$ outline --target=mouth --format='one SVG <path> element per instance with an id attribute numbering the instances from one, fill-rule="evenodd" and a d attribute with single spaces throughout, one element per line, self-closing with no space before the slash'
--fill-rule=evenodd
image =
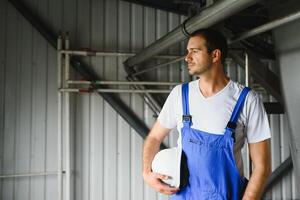
<path id="1" fill-rule="evenodd" d="M 195 65 L 191 63 L 189 63 L 188 66 L 188 68 L 193 67 Z"/>

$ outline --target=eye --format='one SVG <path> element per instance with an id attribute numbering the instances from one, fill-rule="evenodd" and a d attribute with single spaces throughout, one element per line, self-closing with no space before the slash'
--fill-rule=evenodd
<path id="1" fill-rule="evenodd" d="M 199 52 L 199 50 L 197 49 L 193 49 L 192 52 L 195 53 Z"/>

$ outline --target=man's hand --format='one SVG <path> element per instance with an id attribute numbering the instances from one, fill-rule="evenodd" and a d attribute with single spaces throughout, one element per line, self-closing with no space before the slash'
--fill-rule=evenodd
<path id="1" fill-rule="evenodd" d="M 143 151 L 143 177 L 146 183 L 156 191 L 164 194 L 169 195 L 176 193 L 180 189 L 172 187 L 171 187 L 161 181 L 167 179 L 170 177 L 160 174 L 151 172 L 151 164 L 155 155 L 159 150 L 160 145 L 163 140 L 165 137 L 170 131 L 170 129 L 168 129 L 162 126 L 159 122 L 160 121 L 156 121 L 156 122 L 148 135 L 148 136 L 145 141 Z"/>
<path id="2" fill-rule="evenodd" d="M 163 194 L 170 195 L 177 193 L 179 190 L 179 188 L 170 187 L 170 186 L 162 182 L 162 180 L 165 180 L 169 178 L 168 176 L 157 173 L 151 172 L 147 172 L 149 173 L 143 173 L 143 175 L 145 182 L 147 182 L 149 186 L 151 186 L 155 191 Z"/>

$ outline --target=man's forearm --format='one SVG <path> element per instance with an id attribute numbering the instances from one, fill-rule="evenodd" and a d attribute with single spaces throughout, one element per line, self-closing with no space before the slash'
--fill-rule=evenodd
<path id="1" fill-rule="evenodd" d="M 270 174 L 270 168 L 266 167 L 263 167 L 255 169 L 254 170 L 251 176 L 245 192 L 243 198 L 243 200 L 259 200 L 261 197 L 265 187 L 265 185 Z"/>
<path id="2" fill-rule="evenodd" d="M 146 173 L 151 171 L 151 164 L 153 159 L 155 155 L 159 150 L 159 149 L 161 142 L 156 139 L 152 137 L 147 137 L 147 139 L 145 141 L 143 149 L 143 173 Z"/>

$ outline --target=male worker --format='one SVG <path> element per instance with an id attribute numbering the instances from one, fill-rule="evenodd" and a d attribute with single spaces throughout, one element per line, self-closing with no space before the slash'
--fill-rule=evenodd
<path id="1" fill-rule="evenodd" d="M 188 65 L 189 75 L 196 75 L 199 79 L 185 84 L 176 86 L 171 92 L 167 99 L 157 120 L 144 143 L 143 158 L 143 176 L 145 181 L 158 192 L 171 195 L 171 199 L 187 199 L 191 200 L 212 199 L 233 200 L 237 199 L 250 200 L 260 199 L 271 169 L 269 143 L 270 129 L 266 113 L 257 93 L 229 79 L 224 73 L 223 69 L 227 51 L 227 45 L 225 37 L 218 31 L 210 29 L 201 29 L 191 34 L 187 46 L 187 54 L 185 60 Z M 182 189 L 171 187 L 161 181 L 165 179 L 172 178 L 162 174 L 152 172 L 151 163 L 163 140 L 176 125 L 180 133 L 178 143 L 186 154 L 189 171 L 189 184 Z M 251 159 L 253 163 L 253 170 L 249 182 L 243 177 L 243 166 L 241 158 L 241 149 L 244 145 L 245 139 L 247 139 Z"/>

